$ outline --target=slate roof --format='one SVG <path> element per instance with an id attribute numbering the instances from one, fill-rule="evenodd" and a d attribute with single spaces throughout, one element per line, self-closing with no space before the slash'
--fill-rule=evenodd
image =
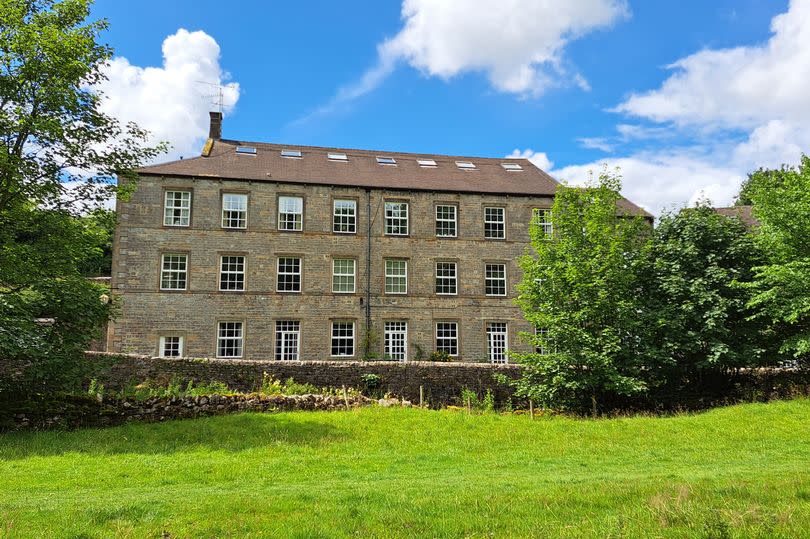
<path id="1" fill-rule="evenodd" d="M 560 184 L 549 175 L 524 158 L 490 158 L 351 149 L 208 139 L 201 156 L 138 168 L 138 174 L 224 179 L 391 189 L 526 196 L 552 196 Z M 649 213 L 624 198 L 619 205 L 629 213 L 652 217 Z M 301 158 L 282 157 L 281 150 L 296 150 L 301 152 Z M 456 161 L 475 163 L 475 169 L 468 170 L 457 167 Z M 378 164 L 377 157 L 394 158 L 396 165 Z M 346 161 L 338 161 L 327 158 L 330 153 L 346 154 Z M 416 160 L 434 160 L 436 167 L 421 167 Z M 520 164 L 520 171 L 505 170 L 503 163 Z M 237 147 L 255 148 L 255 154 L 236 152 Z"/>

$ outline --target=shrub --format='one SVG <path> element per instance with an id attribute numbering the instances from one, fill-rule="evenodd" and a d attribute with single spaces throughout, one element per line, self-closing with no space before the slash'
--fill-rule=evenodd
<path id="1" fill-rule="evenodd" d="M 451 357 L 447 351 L 442 350 L 440 351 L 435 351 L 431 353 L 429 357 L 429 361 L 442 362 L 447 362 L 451 361 Z"/>
<path id="2" fill-rule="evenodd" d="M 381 379 L 380 375 L 372 373 L 365 373 L 360 376 L 361 384 L 361 393 L 373 398 L 382 398 Z"/>
<path id="3" fill-rule="evenodd" d="M 491 389 L 487 389 L 483 398 L 480 398 L 477 392 L 466 387 L 461 390 L 461 399 L 464 406 L 468 406 L 471 410 L 479 412 L 493 412 L 495 409 L 495 398 Z"/>

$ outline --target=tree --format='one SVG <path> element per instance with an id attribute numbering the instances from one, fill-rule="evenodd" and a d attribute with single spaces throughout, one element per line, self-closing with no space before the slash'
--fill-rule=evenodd
<path id="1" fill-rule="evenodd" d="M 93 86 L 104 78 L 104 67 L 113 50 L 97 41 L 107 21 L 88 21 L 90 0 L 0 0 L 0 242 L 0 359 L 17 360 L 34 365 L 28 372 L 35 378 L 46 372 L 73 372 L 84 346 L 93 338 L 112 310 L 99 299 L 105 290 L 81 278 L 81 266 L 98 253 L 98 234 L 76 217 L 88 208 L 97 205 L 117 192 L 115 181 L 125 179 L 134 187 L 135 169 L 164 151 L 166 144 L 148 145 L 148 134 L 133 124 L 123 125 L 100 110 L 101 98 Z"/>
<path id="2" fill-rule="evenodd" d="M 100 110 L 102 96 L 92 88 L 105 77 L 103 68 L 113 53 L 108 46 L 96 43 L 100 33 L 108 27 L 105 20 L 88 22 L 90 0 L 0 0 L 0 165 L 0 216 L 8 209 L 34 201 L 39 205 L 77 210 L 106 199 L 116 190 L 112 178 L 136 180 L 134 169 L 163 152 L 165 145 L 145 146 L 149 134 L 131 123 L 124 126 Z"/>
<path id="3" fill-rule="evenodd" d="M 810 157 L 803 155 L 798 167 L 783 167 L 777 170 L 760 170 L 752 174 L 749 190 L 755 216 L 760 223 L 755 239 L 766 257 L 765 263 L 755 268 L 755 278 L 752 287 L 754 294 L 749 305 L 755 312 L 754 317 L 767 321 L 782 338 L 781 350 L 801 361 L 807 361 L 810 356 Z"/>
<path id="4" fill-rule="evenodd" d="M 648 291 L 646 305 L 653 332 L 650 351 L 657 356 L 651 363 L 657 369 L 656 380 L 679 387 L 697 382 L 707 373 L 720 373 L 743 367 L 757 366 L 774 359 L 769 353 L 768 336 L 762 323 L 748 319 L 751 313 L 745 308 L 751 296 L 750 289 L 742 285 L 752 282 L 754 267 L 762 261 L 752 235 L 739 218 L 720 215 L 704 201 L 695 206 L 661 216 L 654 234 L 644 290 Z"/>
<path id="5" fill-rule="evenodd" d="M 100 208 L 78 218 L 85 230 L 85 233 L 93 245 L 85 258 L 80 263 L 78 269 L 81 274 L 89 277 L 110 276 L 112 264 L 112 246 L 117 217 L 115 211 Z"/>
<path id="6" fill-rule="evenodd" d="M 523 272 L 518 301 L 527 320 L 541 331 L 525 337 L 545 353 L 512 354 L 525 368 L 515 387 L 518 395 L 531 398 L 545 406 L 573 410 L 591 409 L 595 414 L 599 405 L 608 403 L 612 399 L 643 394 L 648 388 L 645 371 L 645 340 L 639 337 L 646 331 L 639 302 L 639 273 L 644 265 L 651 227 L 642 218 L 621 214 L 617 207 L 620 197 L 621 177 L 604 170 L 595 184 L 584 188 L 561 186 L 556 193 L 552 213 L 553 234 L 549 235 L 535 224 L 531 229 L 531 244 L 534 252 L 523 257 L 520 262 Z"/>

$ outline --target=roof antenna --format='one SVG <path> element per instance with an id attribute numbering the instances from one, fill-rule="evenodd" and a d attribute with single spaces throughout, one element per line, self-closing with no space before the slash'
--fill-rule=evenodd
<path id="1" fill-rule="evenodd" d="M 211 100 L 210 103 L 215 106 L 217 111 L 221 113 L 223 112 L 224 100 L 224 86 L 220 84 L 216 83 L 212 83 L 204 81 L 195 81 L 196 83 L 214 87 L 216 89 L 216 93 L 210 94 L 206 94 L 201 97 Z"/>

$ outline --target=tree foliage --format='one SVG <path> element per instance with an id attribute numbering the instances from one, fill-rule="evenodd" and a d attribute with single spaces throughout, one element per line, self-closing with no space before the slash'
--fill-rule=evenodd
<path id="1" fill-rule="evenodd" d="M 799 167 L 783 167 L 777 170 L 761 170 L 752 174 L 749 191 L 754 207 L 754 214 L 760 223 L 755 239 L 766 257 L 765 263 L 756 268 L 753 297 L 749 306 L 756 311 L 755 317 L 766 321 L 783 337 L 782 350 L 801 361 L 807 362 L 810 357 L 810 157 L 803 155 Z"/>
<path id="2" fill-rule="evenodd" d="M 93 86 L 104 78 L 104 67 L 113 50 L 97 41 L 107 25 L 104 20 L 88 21 L 90 0 L 0 0 L 0 360 L 33 364 L 27 380 L 37 387 L 36 379 L 67 380 L 80 366 L 81 352 L 111 314 L 111 306 L 99 300 L 106 290 L 81 277 L 89 268 L 103 266 L 105 236 L 110 220 L 100 213 L 84 218 L 80 214 L 104 201 L 116 191 L 115 179 L 136 180 L 134 169 L 163 152 L 165 144 L 147 145 L 147 133 L 133 124 L 123 125 L 101 111 L 101 97 Z"/>
<path id="3" fill-rule="evenodd" d="M 720 215 L 704 201 L 694 207 L 662 215 L 652 238 L 649 262 L 649 269 L 644 286 L 645 310 L 653 330 L 648 347 L 650 368 L 656 370 L 658 384 L 682 385 L 698 383 L 703 374 L 759 365 L 774 359 L 764 324 L 749 319 L 751 313 L 746 308 L 751 295 L 745 284 L 753 280 L 753 267 L 761 262 L 761 256 L 747 227 L 739 218 Z"/>
<path id="4" fill-rule="evenodd" d="M 549 237 L 535 224 L 531 230 L 533 252 L 520 260 L 524 275 L 518 301 L 530 323 L 547 331 L 526 337 L 548 353 L 513 355 L 525 366 L 523 378 L 517 382 L 517 394 L 533 398 L 543 405 L 569 409 L 591 409 L 616 395 L 636 395 L 646 391 L 643 356 L 638 335 L 646 330 L 638 315 L 638 272 L 642 270 L 650 227 L 641 218 L 617 214 L 621 178 L 605 170 L 595 184 L 585 188 L 561 186 L 556 193 L 552 210 L 554 231 Z"/>
<path id="5" fill-rule="evenodd" d="M 34 201 L 39 205 L 76 210 L 108 198 L 115 189 L 112 178 L 135 179 L 134 169 L 163 151 L 164 145 L 146 146 L 147 133 L 132 123 L 124 125 L 100 110 L 101 96 L 93 87 L 105 77 L 103 67 L 113 54 L 111 48 L 97 42 L 100 33 L 107 28 L 106 20 L 88 21 L 90 0 L 0 0 L 0 216 L 7 209 Z"/>

